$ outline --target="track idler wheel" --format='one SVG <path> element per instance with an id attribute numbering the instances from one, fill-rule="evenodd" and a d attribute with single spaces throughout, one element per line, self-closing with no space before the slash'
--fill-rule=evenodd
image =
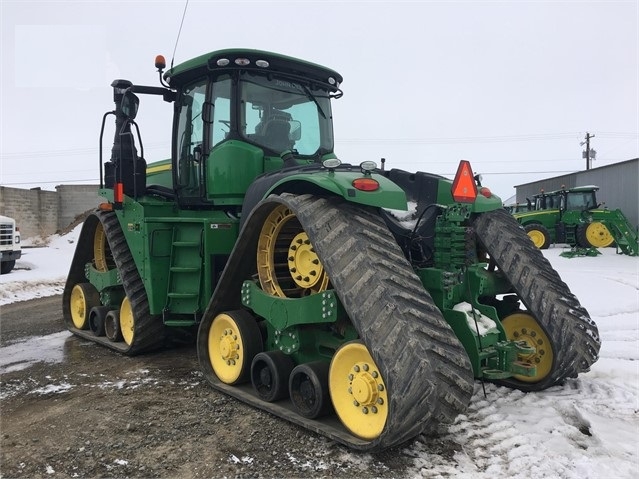
<path id="1" fill-rule="evenodd" d="M 328 381 L 329 363 L 322 361 L 317 361 L 298 365 L 292 370 L 289 381 L 289 392 L 291 400 L 296 409 L 302 416 L 312 419 L 323 416 L 331 412 L 332 408 L 329 391 Z"/>
<path id="2" fill-rule="evenodd" d="M 120 314 L 119 310 L 110 310 L 105 317 L 104 326 L 105 330 L 105 334 L 108 339 L 113 342 L 120 342 L 123 340 L 121 331 L 120 326 Z"/>
<path id="3" fill-rule="evenodd" d="M 287 355 L 280 351 L 269 351 L 257 354 L 252 361 L 251 370 L 251 382 L 259 397 L 263 400 L 268 402 L 272 402 L 288 397 L 289 378 L 294 366 L 292 359 Z"/>
<path id="4" fill-rule="evenodd" d="M 120 307 L 120 311 L 119 320 L 122 337 L 125 343 L 129 346 L 133 344 L 135 332 L 135 319 L 129 298 L 125 297 L 122 302 Z"/>
<path id="5" fill-rule="evenodd" d="M 336 412 L 345 427 L 355 435 L 364 439 L 371 440 L 380 436 L 384 429 L 388 415 L 388 408 L 389 400 L 386 386 L 379 370 L 366 346 L 361 341 L 354 341 L 342 345 L 333 357 L 330 365 L 329 376 L 329 383 L 331 399 Z"/>
<path id="6" fill-rule="evenodd" d="M 96 306 L 91 309 L 89 315 L 89 325 L 92 332 L 97 336 L 105 336 L 105 320 L 107 313 L 112 309 L 107 306 Z"/>
<path id="7" fill-rule="evenodd" d="M 213 320 L 208 335 L 208 355 L 213 371 L 222 382 L 230 385 L 243 383 L 249 380 L 251 366 L 254 356 L 263 350 L 261 333 L 255 319 L 246 310 L 238 310 L 218 314 Z"/>
<path id="8" fill-rule="evenodd" d="M 534 383 L 544 380 L 552 370 L 554 357 L 552 344 L 548 336 L 541 326 L 533 316 L 525 312 L 520 311 L 509 315 L 502 319 L 502 324 L 508 339 L 515 341 L 524 341 L 528 346 L 536 349 L 535 353 L 524 357 L 520 357 L 520 361 L 528 363 L 536 367 L 536 375 L 532 376 L 514 375 L 513 377 L 521 382 Z"/>
<path id="9" fill-rule="evenodd" d="M 69 302 L 71 318 L 74 326 L 78 329 L 83 330 L 89 328 L 89 314 L 92 308 L 100 305 L 100 299 L 99 294 L 95 287 L 89 283 L 79 283 L 74 286 L 71 293 Z"/>

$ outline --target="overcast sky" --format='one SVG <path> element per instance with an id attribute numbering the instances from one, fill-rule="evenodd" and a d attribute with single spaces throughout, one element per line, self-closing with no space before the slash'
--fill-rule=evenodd
<path id="1" fill-rule="evenodd" d="M 504 199 L 515 193 L 512 186 L 585 168 L 581 144 L 587 131 L 595 135 L 590 145 L 597 151 L 596 167 L 639 157 L 639 1 L 272 1 L 190 1 L 176 47 L 186 1 L 1 1 L 1 151 L 0 184 L 12 187 L 53 189 L 57 184 L 97 183 L 99 132 L 103 114 L 113 109 L 111 80 L 122 77 L 138 84 L 159 85 L 153 59 L 159 53 L 178 64 L 197 55 L 224 48 L 241 47 L 267 50 L 298 57 L 333 68 L 344 76 L 343 97 L 334 103 L 336 154 L 346 163 L 386 158 L 388 167 L 453 176 L 459 159 L 469 159 L 475 171 L 484 174 L 484 183 Z M 138 121 L 148 162 L 169 157 L 172 108 L 157 97 L 143 96 Z M 108 160 L 113 135 L 110 129 L 103 149 Z"/>

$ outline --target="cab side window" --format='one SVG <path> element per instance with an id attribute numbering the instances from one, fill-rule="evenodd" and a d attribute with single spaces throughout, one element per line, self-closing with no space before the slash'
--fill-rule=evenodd
<path id="1" fill-rule="evenodd" d="M 199 196 L 201 191 L 201 185 L 203 162 L 202 162 L 204 143 L 204 125 L 202 115 L 206 92 L 206 78 L 193 83 L 182 90 L 179 99 L 179 111 L 175 149 L 176 159 L 176 178 L 178 187 L 183 189 L 184 196 Z"/>

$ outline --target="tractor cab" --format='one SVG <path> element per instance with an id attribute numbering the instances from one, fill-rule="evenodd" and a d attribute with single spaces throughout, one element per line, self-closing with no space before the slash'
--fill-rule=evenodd
<path id="1" fill-rule="evenodd" d="M 585 186 L 567 189 L 563 188 L 559 190 L 548 192 L 543 191 L 533 197 L 535 211 L 546 210 L 559 210 L 560 215 L 567 211 L 586 211 L 596 209 L 599 205 L 596 198 L 596 192 L 599 188 L 596 186 Z"/>
<path id="2" fill-rule="evenodd" d="M 218 207 L 232 209 L 241 205 L 249 185 L 261 174 L 286 166 L 311 164 L 335 156 L 330 99 L 342 96 L 339 86 L 343 78 L 336 72 L 318 65 L 277 54 L 253 50 L 235 49 L 214 52 L 193 59 L 164 72 L 165 61 L 160 57 L 155 61 L 164 88 L 139 86 L 123 81 L 114 86 L 117 115 L 121 116 L 120 124 L 130 125 L 133 120 L 130 114 L 138 105 L 134 93 L 163 94 L 166 101 L 174 101 L 171 170 L 171 192 L 181 207 L 204 209 Z M 110 180 L 106 187 L 118 184 L 117 178 L 132 178 L 140 169 L 140 178 L 144 178 L 146 163 L 141 162 L 133 143 L 133 134 L 128 134 L 125 154 L 109 162 Z M 135 185 L 135 197 L 143 193 L 147 185 L 139 183 Z M 117 129 L 115 142 L 122 143 L 121 127 Z M 126 186 L 125 194 L 134 196 L 133 187 Z"/>

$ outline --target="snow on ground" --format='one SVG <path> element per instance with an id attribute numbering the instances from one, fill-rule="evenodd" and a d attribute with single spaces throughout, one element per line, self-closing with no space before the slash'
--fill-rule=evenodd
<path id="1" fill-rule="evenodd" d="M 414 441 L 402 451 L 414 459 L 414 467 L 406 473 L 411 477 L 450 477 L 474 479 L 503 478 L 629 479 L 639 477 L 639 258 L 616 254 L 613 248 L 604 249 L 599 257 L 561 258 L 562 247 L 556 246 L 543 252 L 597 324 L 602 338 L 600 358 L 590 371 L 566 383 L 541 392 L 528 394 L 489 384 L 485 385 L 486 395 L 478 382 L 469 410 L 455 421 L 441 440 L 457 445 L 449 456 L 435 453 L 422 441 Z M 0 305 L 61 293 L 79 232 L 79 227 L 67 235 L 50 237 L 47 247 L 26 248 L 12 273 L 0 276 Z M 7 366 L 7 357 L 17 354 L 18 348 L 13 344 L 0 349 L 0 362 Z M 60 338 L 55 334 L 48 336 L 54 348 Z M 352 453 L 352 460 L 357 462 L 358 454 Z M 42 240 L 33 240 L 31 244 L 41 244 Z"/>

